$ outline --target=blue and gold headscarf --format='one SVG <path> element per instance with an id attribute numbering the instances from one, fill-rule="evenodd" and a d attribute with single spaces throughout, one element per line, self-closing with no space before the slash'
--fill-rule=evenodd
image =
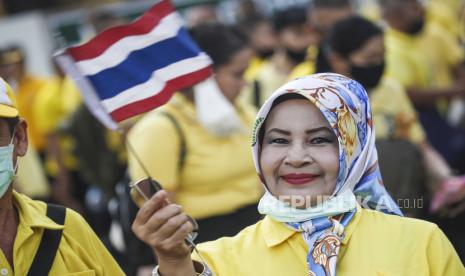
<path id="1" fill-rule="evenodd" d="M 339 147 L 339 170 L 335 189 L 330 199 L 337 199 L 348 194 L 355 195 L 363 207 L 377 210 L 387 213 L 402 215 L 401 211 L 389 195 L 382 184 L 382 178 L 379 170 L 377 152 L 375 146 L 375 136 L 370 105 L 366 91 L 359 83 L 342 75 L 330 73 L 322 73 L 296 79 L 279 88 L 264 104 L 257 115 L 252 141 L 254 163 L 261 180 L 264 182 L 259 163 L 260 150 L 259 135 L 262 128 L 275 100 L 281 96 L 291 93 L 299 94 L 305 97 L 319 109 L 329 123 L 338 139 Z M 302 219 L 301 210 L 294 210 L 297 215 L 300 211 L 299 222 L 291 218 L 286 221 L 280 220 L 293 229 L 302 232 L 304 239 L 309 246 L 309 253 L 307 257 L 310 275 L 335 275 L 336 262 L 340 244 L 344 235 L 344 227 L 349 223 L 356 212 L 356 208 L 333 213 L 328 218 L 328 213 L 321 213 L 321 216 L 313 215 L 307 219 Z M 262 200 L 269 199 L 273 197 L 267 190 Z M 273 216 L 273 211 L 268 212 L 261 212 Z M 333 219 L 338 215 L 339 219 Z"/>

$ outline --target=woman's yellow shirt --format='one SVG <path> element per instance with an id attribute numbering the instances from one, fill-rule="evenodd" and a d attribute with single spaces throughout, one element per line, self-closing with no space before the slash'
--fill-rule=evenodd
<path id="1" fill-rule="evenodd" d="M 465 269 L 453 247 L 440 229 L 434 224 L 424 221 L 384 214 L 380 212 L 360 208 L 345 231 L 346 236 L 343 241 L 337 264 L 337 275 L 351 276 L 394 275 L 465 275 Z M 215 274 L 223 276 L 234 275 L 308 275 L 306 260 L 308 247 L 305 243 L 301 234 L 291 230 L 281 223 L 275 221 L 268 216 L 256 224 L 245 229 L 235 237 L 221 239 L 199 245 L 199 250 Z"/>

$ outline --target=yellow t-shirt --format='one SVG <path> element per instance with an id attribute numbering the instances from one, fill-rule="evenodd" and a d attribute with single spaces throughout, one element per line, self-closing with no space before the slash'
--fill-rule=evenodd
<path id="1" fill-rule="evenodd" d="M 227 137 L 220 138 L 209 133 L 197 120 L 194 106 L 182 94 L 176 94 L 169 103 L 162 107 L 145 115 L 130 131 L 128 137 L 129 141 L 151 175 L 155 179 L 168 191 L 174 192 L 176 203 L 180 204 L 187 213 L 197 219 L 230 213 L 246 205 L 258 202 L 262 193 L 262 189 L 255 171 L 250 150 L 250 135 L 255 115 L 254 109 L 244 106 L 237 108 L 240 117 L 249 130 L 244 133 L 237 133 Z M 181 128 L 186 144 L 186 150 L 185 163 L 180 171 L 179 167 L 180 149 L 180 138 L 173 123 L 164 115 L 159 112 L 167 112 L 175 118 Z M 128 150 L 128 163 L 131 179 L 136 180 L 147 177 L 145 173 L 136 161 L 132 152 Z"/>
<path id="2" fill-rule="evenodd" d="M 434 224 L 424 221 L 384 214 L 380 212 L 359 208 L 353 219 L 345 230 L 345 235 L 337 261 L 337 275 L 352 276 L 393 275 L 427 275 L 448 276 L 465 275 L 465 269 L 453 247 L 441 230 Z M 199 250 L 213 272 L 220 276 L 237 275 L 309 275 L 306 260 L 308 248 L 300 233 L 291 230 L 282 223 L 275 221 L 268 216 L 256 224 L 246 228 L 234 237 L 219 239 L 215 241 L 199 244 Z"/>
<path id="3" fill-rule="evenodd" d="M 2 273 L 2 275 L 26 275 L 31 265 L 41 240 L 44 229 L 63 229 L 61 241 L 55 258 L 51 268 L 50 275 L 88 275 L 124 275 L 124 273 L 90 227 L 82 217 L 74 211 L 67 209 L 65 223 L 64 225 L 57 224 L 46 216 L 46 204 L 42 202 L 33 200 L 14 191 L 13 193 L 14 203 L 19 212 L 19 222 L 17 234 L 14 243 L 13 259 L 14 261 L 14 272 L 3 254 L 0 250 L 0 269 L 3 271 L 8 270 L 7 274 Z"/>
<path id="4" fill-rule="evenodd" d="M 400 139 L 405 139 L 415 144 L 417 144 L 425 141 L 426 137 L 423 128 L 418 120 L 417 115 L 404 89 L 395 79 L 383 78 L 378 86 L 373 89 L 369 94 L 373 117 L 376 135 L 376 139 L 389 139 L 393 138 Z"/>
<path id="5" fill-rule="evenodd" d="M 388 29 L 385 33 L 385 43 L 387 50 L 386 55 L 387 69 L 387 75 L 396 79 L 406 88 L 446 88 L 453 84 L 453 68 L 464 61 L 464 52 L 455 39 L 433 24 L 426 24 L 425 28 L 423 32 L 415 36 L 408 35 L 392 29 Z"/>

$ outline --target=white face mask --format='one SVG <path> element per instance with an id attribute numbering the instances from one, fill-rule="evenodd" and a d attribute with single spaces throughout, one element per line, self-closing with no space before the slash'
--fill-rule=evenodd
<path id="1" fill-rule="evenodd" d="M 232 134 L 239 132 L 247 133 L 247 130 L 241 121 L 234 107 L 226 98 L 221 91 L 213 77 L 210 78 L 194 86 L 193 90 L 194 90 L 195 103 L 198 120 L 209 132 L 219 137 L 226 137 Z"/>
<path id="2" fill-rule="evenodd" d="M 16 169 L 13 164 L 13 154 L 14 146 L 13 142 L 14 134 L 10 142 L 7 146 L 0 147 L 0 198 L 2 198 L 8 189 L 12 182 Z"/>
<path id="3" fill-rule="evenodd" d="M 305 209 L 297 209 L 292 207 L 288 204 L 278 199 L 267 191 L 260 201 L 258 206 L 258 210 L 260 214 L 268 215 L 277 221 L 289 223 L 294 222 L 302 222 L 321 217 L 328 217 L 347 212 L 356 208 L 357 204 L 356 197 L 350 190 L 346 190 L 316 206 Z"/>

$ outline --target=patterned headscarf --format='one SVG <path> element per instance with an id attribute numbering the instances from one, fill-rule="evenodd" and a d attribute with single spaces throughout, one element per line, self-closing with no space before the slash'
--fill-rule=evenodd
<path id="1" fill-rule="evenodd" d="M 260 169 L 260 144 L 259 139 L 260 131 L 276 99 L 285 94 L 294 93 L 304 96 L 320 110 L 329 123 L 338 139 L 339 147 L 339 170 L 333 197 L 349 192 L 353 192 L 361 202 L 362 206 L 392 214 L 403 215 L 398 207 L 384 188 L 379 170 L 377 152 L 375 146 L 375 137 L 370 106 L 367 94 L 363 87 L 356 81 L 338 74 L 328 73 L 322 73 L 296 79 L 286 84 L 273 93 L 260 109 L 255 124 L 252 143 L 254 163 L 261 180 L 266 185 Z M 335 275 L 336 260 L 345 227 L 355 214 L 355 210 L 342 214 L 338 220 L 326 217 L 322 217 L 294 223 L 289 222 L 285 225 L 301 232 L 310 249 L 307 259 L 311 275 Z M 267 189 L 267 196 L 271 195 Z"/>

